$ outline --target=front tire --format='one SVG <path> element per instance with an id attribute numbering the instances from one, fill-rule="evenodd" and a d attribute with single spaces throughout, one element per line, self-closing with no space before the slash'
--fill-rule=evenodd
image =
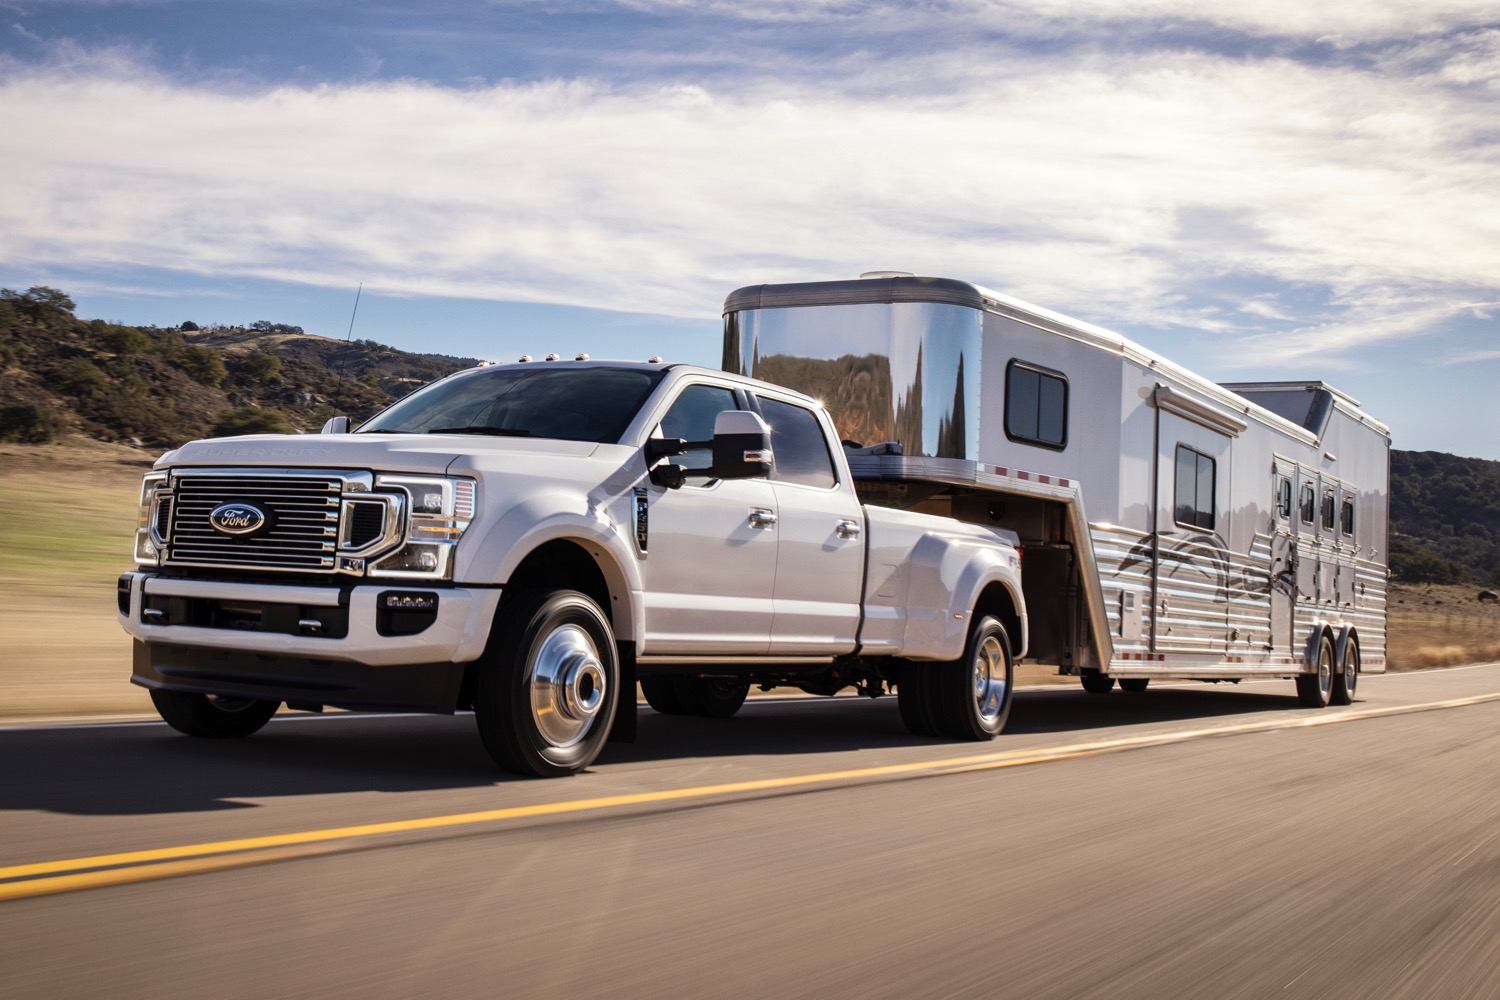
<path id="1" fill-rule="evenodd" d="M 679 695 L 675 677 L 646 677 L 639 680 L 641 690 L 649 706 L 660 715 L 682 715 L 687 713 Z"/>
<path id="2" fill-rule="evenodd" d="M 1112 691 L 1115 683 L 1115 677 L 1096 670 L 1086 670 L 1080 675 L 1081 683 L 1086 692 L 1093 694 L 1106 695 Z"/>
<path id="3" fill-rule="evenodd" d="M 247 737 L 262 728 L 278 710 L 280 702 L 166 690 L 152 689 L 149 696 L 164 721 L 175 730 L 190 736 L 215 739 L 231 739 Z"/>
<path id="4" fill-rule="evenodd" d="M 711 678 L 685 677 L 676 679 L 677 694 L 686 714 L 699 717 L 724 719 L 734 716 L 745 702 L 749 691 L 749 683 L 727 678 Z"/>
<path id="5" fill-rule="evenodd" d="M 619 662 L 611 626 L 596 603 L 586 595 L 572 590 L 524 593 L 503 608 L 496 621 L 490 645 L 478 666 L 473 707 L 480 736 L 491 757 L 504 769 L 523 776 L 553 777 L 572 774 L 587 768 L 604 748 L 619 696 Z"/>
<path id="6" fill-rule="evenodd" d="M 1002 731 L 1007 720 L 1014 694 L 1014 668 L 1008 636 L 1000 621 L 985 615 L 973 624 L 962 660 L 935 666 L 933 711 L 940 732 L 955 739 L 977 741 L 992 739 Z"/>

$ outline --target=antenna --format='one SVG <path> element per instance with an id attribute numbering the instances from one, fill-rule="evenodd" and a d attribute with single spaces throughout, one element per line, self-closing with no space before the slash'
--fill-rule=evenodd
<path id="1" fill-rule="evenodd" d="M 350 342 L 353 328 L 360 298 L 362 291 L 362 282 L 360 282 L 357 291 L 348 332 L 346 336 L 346 343 Z"/>

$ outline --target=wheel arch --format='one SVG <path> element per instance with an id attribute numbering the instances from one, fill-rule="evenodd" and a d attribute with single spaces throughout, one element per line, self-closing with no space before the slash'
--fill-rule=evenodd
<path id="1" fill-rule="evenodd" d="M 1027 648 L 1027 624 L 1025 615 L 1019 610 L 1022 605 L 1007 581 L 995 580 L 988 584 L 979 595 L 975 603 L 974 614 L 976 618 L 988 615 L 995 617 L 1006 630 L 1013 658 L 1018 660 L 1024 656 Z"/>
<path id="2" fill-rule="evenodd" d="M 516 596 L 534 590 L 576 590 L 586 595 L 596 603 L 609 621 L 618 641 L 631 641 L 636 637 L 631 606 L 629 581 L 604 547 L 586 540 L 571 538 L 555 538 L 539 545 L 520 560 L 503 585 L 502 607 Z"/>
<path id="3" fill-rule="evenodd" d="M 1318 623 L 1311 631 L 1305 644 L 1302 657 L 1302 673 L 1311 673 L 1317 671 L 1317 657 L 1319 648 L 1322 642 L 1326 640 L 1334 650 L 1334 660 L 1337 664 L 1339 634 L 1329 623 Z"/>

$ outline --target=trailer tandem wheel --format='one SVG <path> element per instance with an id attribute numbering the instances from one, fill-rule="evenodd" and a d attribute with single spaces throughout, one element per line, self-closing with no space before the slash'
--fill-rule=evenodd
<path id="1" fill-rule="evenodd" d="M 1332 679 L 1331 704 L 1342 706 L 1352 704 L 1357 686 L 1361 664 L 1358 637 L 1350 630 L 1341 636 L 1336 652 L 1337 668 Z"/>
<path id="2" fill-rule="evenodd" d="M 1315 663 L 1316 671 L 1308 673 L 1299 673 L 1296 677 L 1296 685 L 1299 702 L 1305 708 L 1325 708 L 1329 703 L 1332 696 L 1335 654 L 1333 644 L 1328 635 L 1324 634 L 1316 639 Z"/>

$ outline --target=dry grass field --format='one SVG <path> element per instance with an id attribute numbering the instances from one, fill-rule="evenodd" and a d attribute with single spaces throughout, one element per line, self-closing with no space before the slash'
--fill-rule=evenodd
<path id="1" fill-rule="evenodd" d="M 129 683 L 131 647 L 115 618 L 115 581 L 120 571 L 129 568 L 139 481 L 155 456 L 135 449 L 75 439 L 67 444 L 35 446 L 0 444 L 0 634 L 5 652 L 0 658 L 0 720 L 151 713 L 146 693 Z M 1477 588 L 1394 586 L 1389 600 L 1391 669 L 1404 670 L 1500 660 L 1500 606 L 1476 601 Z M 1025 685 L 1059 680 L 1049 669 L 1023 667 L 1017 680 Z"/>

